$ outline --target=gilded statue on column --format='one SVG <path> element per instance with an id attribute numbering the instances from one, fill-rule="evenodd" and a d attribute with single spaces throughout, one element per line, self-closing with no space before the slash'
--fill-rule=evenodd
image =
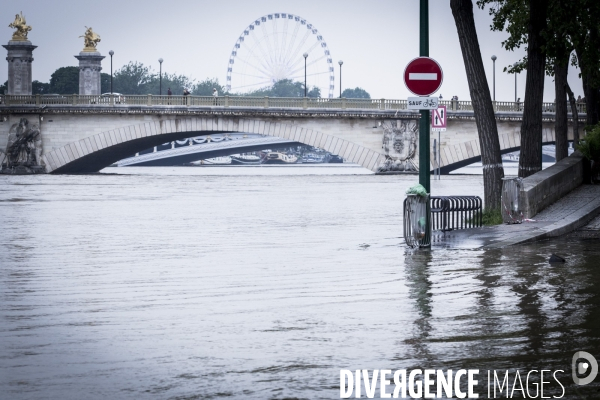
<path id="1" fill-rule="evenodd" d="M 85 52 L 93 52 L 97 51 L 96 48 L 97 43 L 101 41 L 100 35 L 96 34 L 98 33 L 93 32 L 92 27 L 87 27 L 86 25 L 86 30 L 84 34 L 79 38 L 83 37 L 84 39 L 85 46 L 83 50 Z"/>
<path id="2" fill-rule="evenodd" d="M 9 27 L 17 30 L 13 33 L 12 40 L 19 41 L 23 41 L 27 40 L 27 36 L 29 31 L 31 31 L 31 26 L 27 25 L 25 18 L 22 13 L 16 14 L 15 19 L 9 26 Z"/>

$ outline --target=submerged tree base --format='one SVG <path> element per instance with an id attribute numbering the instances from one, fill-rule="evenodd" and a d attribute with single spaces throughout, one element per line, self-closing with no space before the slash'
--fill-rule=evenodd
<path id="1" fill-rule="evenodd" d="M 499 225 L 503 223 L 502 215 L 500 209 L 485 209 L 481 215 L 482 223 L 483 226 Z M 479 220 L 480 216 L 480 212 L 477 212 L 472 219 L 467 219 L 467 222 L 472 222 L 472 220 Z"/>
<path id="2" fill-rule="evenodd" d="M 487 209 L 483 211 L 482 220 L 483 226 L 498 225 L 503 223 L 503 221 L 501 211 L 500 209 Z"/>

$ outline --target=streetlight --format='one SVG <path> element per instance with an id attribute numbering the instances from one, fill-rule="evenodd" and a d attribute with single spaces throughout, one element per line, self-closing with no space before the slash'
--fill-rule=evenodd
<path id="1" fill-rule="evenodd" d="M 110 88 L 110 92 L 112 96 L 113 90 L 113 65 L 112 60 L 114 53 L 114 51 L 110 49 L 109 54 L 111 58 L 111 73 Z"/>
<path id="2" fill-rule="evenodd" d="M 340 99 L 342 96 L 342 68 L 343 62 L 341 59 L 338 63 L 340 67 Z"/>
<path id="3" fill-rule="evenodd" d="M 495 62 L 497 58 L 494 54 L 491 58 L 493 62 L 493 100 L 495 103 Z"/>
<path id="4" fill-rule="evenodd" d="M 517 73 L 515 70 L 515 104 L 517 101 Z M 518 63 L 515 62 L 513 66 L 515 68 L 517 68 L 518 64 Z"/>
<path id="5" fill-rule="evenodd" d="M 162 65 L 163 59 L 161 58 L 158 59 L 160 66 L 160 70 L 159 87 L 160 95 L 162 95 Z"/>
<path id="6" fill-rule="evenodd" d="M 305 60 L 305 83 L 305 96 L 303 97 L 307 97 L 307 87 L 306 70 L 306 62 L 308 55 L 308 53 L 304 53 L 303 56 Z"/>

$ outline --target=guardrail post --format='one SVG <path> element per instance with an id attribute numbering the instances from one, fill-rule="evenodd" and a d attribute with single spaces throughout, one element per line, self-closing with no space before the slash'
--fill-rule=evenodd
<path id="1" fill-rule="evenodd" d="M 384 110 L 385 108 L 385 99 L 381 99 L 380 102 L 380 109 Z"/>
<path id="2" fill-rule="evenodd" d="M 341 107 L 342 109 L 346 109 L 346 98 L 342 98 L 342 103 Z"/>
<path id="3" fill-rule="evenodd" d="M 77 96 L 78 96 L 77 94 L 73 94 L 72 97 L 72 105 L 75 106 L 77 105 Z"/>
<path id="4" fill-rule="evenodd" d="M 307 98 L 308 97 L 304 97 L 303 100 L 303 108 L 306 109 L 308 105 Z"/>
<path id="5" fill-rule="evenodd" d="M 150 94 L 148 94 L 147 103 L 148 106 L 152 106 L 152 95 Z"/>
<path id="6" fill-rule="evenodd" d="M 110 105 L 113 106 L 114 106 L 115 102 L 114 101 L 114 95 L 111 94 L 110 97 Z"/>
<path id="7" fill-rule="evenodd" d="M 191 101 L 191 97 L 192 96 L 189 95 L 185 96 L 186 102 L 186 106 L 190 106 Z"/>
<path id="8" fill-rule="evenodd" d="M 269 107 L 269 100 L 268 96 L 266 96 L 264 102 L 264 107 L 267 108 Z"/>
<path id="9" fill-rule="evenodd" d="M 40 104 L 40 94 L 36 94 L 35 97 L 36 95 L 35 99 L 36 97 L 36 105 L 39 106 Z"/>
<path id="10" fill-rule="evenodd" d="M 227 96 L 229 95 L 225 96 L 225 107 L 229 107 L 229 96 Z"/>
<path id="11" fill-rule="evenodd" d="M 492 101 L 493 105 L 494 112 L 498 112 L 497 104 L 495 100 Z"/>

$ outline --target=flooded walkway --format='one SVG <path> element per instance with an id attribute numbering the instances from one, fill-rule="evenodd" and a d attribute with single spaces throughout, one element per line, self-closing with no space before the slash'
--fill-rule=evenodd
<path id="1" fill-rule="evenodd" d="M 561 236 L 587 226 L 586 230 L 590 231 L 599 229 L 600 223 L 597 218 L 600 214 L 600 185 L 582 185 L 555 203 L 543 210 L 530 221 L 525 221 L 521 224 L 501 225 L 453 231 L 444 233 L 439 232 L 433 233 L 432 244 L 457 248 L 497 248 L 549 238 Z"/>

